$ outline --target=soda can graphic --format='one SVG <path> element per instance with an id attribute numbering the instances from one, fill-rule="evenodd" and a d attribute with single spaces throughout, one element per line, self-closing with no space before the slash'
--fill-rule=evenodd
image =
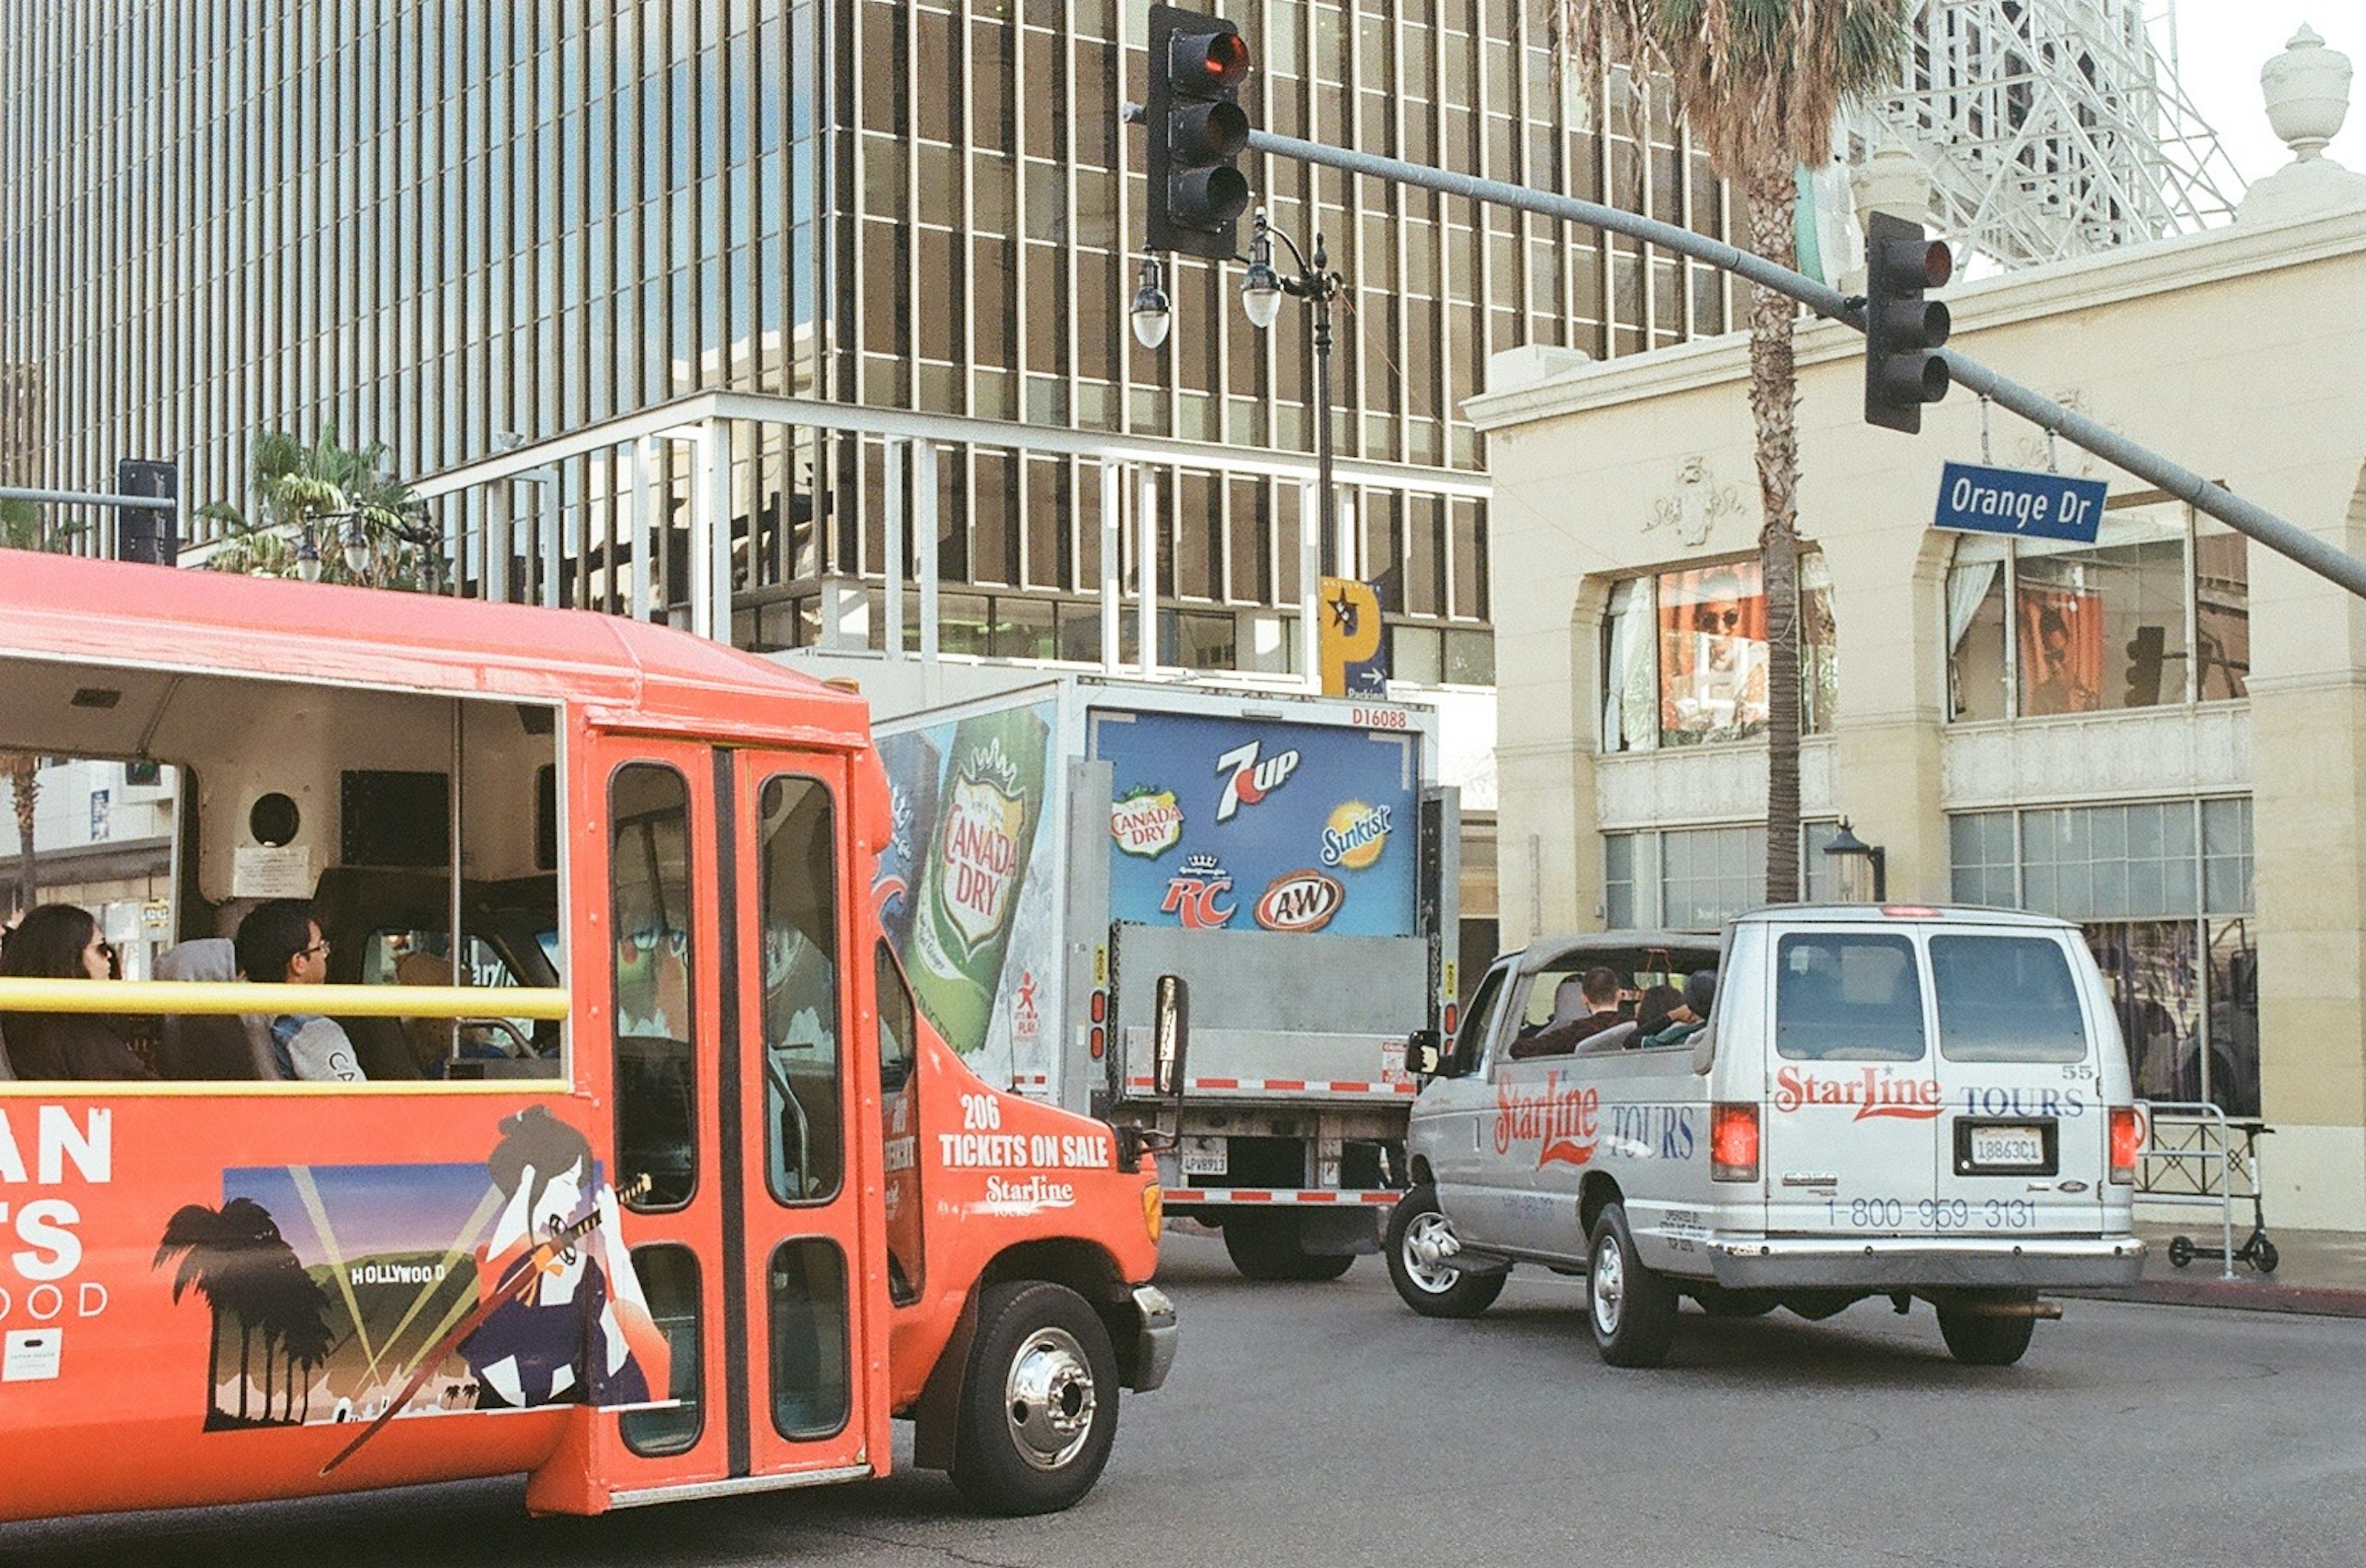
<path id="1" fill-rule="evenodd" d="M 952 735 L 934 830 L 923 863 L 907 964 L 917 1000 L 955 1051 L 968 1055 L 982 1047 L 999 986 L 1011 928 L 1043 805 L 1049 725 L 1031 708 L 1019 708 L 962 720 Z"/>

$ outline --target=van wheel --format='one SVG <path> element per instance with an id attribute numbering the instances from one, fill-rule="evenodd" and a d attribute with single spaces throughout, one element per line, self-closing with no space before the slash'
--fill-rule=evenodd
<path id="1" fill-rule="evenodd" d="M 951 1477 L 964 1497 L 980 1511 L 1007 1516 L 1043 1514 L 1067 1508 L 1090 1490 L 1105 1465 L 1113 1444 L 1121 1384 L 1116 1359 L 1102 1322 L 1083 1299 L 1060 1284 L 1020 1280 L 988 1287 L 980 1297 L 976 1332 L 964 1379 Z"/>
<path id="2" fill-rule="evenodd" d="M 1433 1185 L 1414 1188 L 1392 1209 L 1386 1231 L 1384 1252 L 1391 1282 L 1404 1303 L 1422 1315 L 1442 1318 L 1470 1318 L 1482 1314 L 1499 1296 L 1508 1277 L 1507 1269 L 1483 1273 L 1467 1273 L 1448 1262 L 1456 1248 L 1452 1224 L 1441 1212 Z"/>
<path id="3" fill-rule="evenodd" d="M 1942 1304 L 1936 1309 L 1942 1336 L 1953 1357 L 1962 1364 L 1978 1366 L 2010 1366 L 2021 1359 L 2032 1340 L 2035 1319 L 2028 1315 L 2005 1315 L 1979 1310 L 1977 1303 L 1955 1305 Z M 2034 1302 L 2034 1292 L 2004 1292 L 1999 1299 L 2018 1303 Z"/>
<path id="4" fill-rule="evenodd" d="M 1670 1281 L 1639 1259 L 1620 1202 L 1607 1204 L 1596 1220 L 1592 1233 L 1587 1292 L 1589 1322 L 1603 1361 L 1614 1367 L 1640 1369 L 1657 1366 L 1664 1359 L 1672 1342 L 1677 1315 L 1677 1294 Z"/>
<path id="5" fill-rule="evenodd" d="M 1302 1249 L 1297 1215 L 1291 1213 L 1243 1212 L 1227 1214 L 1221 1231 L 1228 1255 L 1243 1277 L 1258 1280 L 1314 1281 L 1335 1280 L 1346 1273 L 1355 1261 L 1352 1254 L 1315 1254 Z"/>
<path id="6" fill-rule="evenodd" d="M 1706 1284 L 1694 1288 L 1694 1299 L 1707 1315 L 1722 1319 L 1748 1319 L 1766 1316 L 1782 1304 L 1779 1298 L 1770 1292 L 1752 1290 L 1729 1290 L 1716 1285 Z"/>

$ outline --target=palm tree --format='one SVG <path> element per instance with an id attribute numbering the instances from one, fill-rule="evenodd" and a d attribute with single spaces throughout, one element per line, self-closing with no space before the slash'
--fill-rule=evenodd
<path id="1" fill-rule="evenodd" d="M 393 477 L 389 450 L 380 443 L 348 449 L 338 443 L 334 425 L 328 425 L 310 446 L 283 431 L 265 431 L 255 436 L 251 457 L 250 491 L 260 515 L 255 521 L 231 503 L 216 502 L 198 508 L 197 515 L 224 525 L 232 537 L 206 564 L 219 570 L 281 576 L 295 575 L 297 561 L 293 541 L 308 522 L 315 525 L 322 581 L 410 590 L 424 588 L 431 572 L 431 558 L 423 547 L 405 536 L 407 517 L 421 506 L 406 483 Z M 368 556 L 359 572 L 346 566 L 344 520 L 357 513 Z M 334 514 L 338 522 L 323 530 L 321 521 Z"/>
<path id="2" fill-rule="evenodd" d="M 207 1300 L 213 1318 L 208 1368 L 208 1426 L 215 1425 L 222 1314 L 231 1312 L 239 1318 L 241 1337 L 238 1423 L 248 1422 L 252 1339 L 258 1325 L 265 1323 L 274 1247 L 289 1252 L 266 1208 L 243 1197 L 230 1200 L 218 1212 L 200 1204 L 186 1205 L 171 1216 L 151 1268 L 162 1268 L 177 1254 L 181 1259 L 171 1294 L 176 1303 L 189 1288 Z M 266 1334 L 266 1381 L 268 1377 L 269 1345 Z"/>
<path id="3" fill-rule="evenodd" d="M 1796 265 L 1796 169 L 1829 158 L 1834 121 L 1842 106 L 1896 85 L 1901 78 L 1910 0 L 1555 0 L 1554 32 L 1559 59 L 1581 62 L 1597 84 L 1610 61 L 1626 62 L 1670 84 L 1679 113 L 1718 173 L 1743 193 L 1752 252 L 1786 267 Z M 1799 654 L 1797 626 L 1797 433 L 1792 302 L 1768 288 L 1752 287 L 1751 311 L 1751 391 L 1763 517 L 1760 545 L 1768 643 L 1769 766 L 1766 890 L 1770 902 L 1795 902 L 1799 893 Z"/>

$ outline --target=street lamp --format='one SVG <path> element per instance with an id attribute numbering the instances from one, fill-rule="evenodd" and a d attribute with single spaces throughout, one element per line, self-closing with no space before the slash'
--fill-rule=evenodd
<path id="1" fill-rule="evenodd" d="M 1146 349 L 1155 350 L 1163 344 L 1168 333 L 1171 319 L 1168 297 L 1162 288 L 1162 267 L 1154 256 L 1144 256 L 1140 264 L 1139 283 L 1130 311 L 1133 330 L 1138 342 Z"/>
<path id="2" fill-rule="evenodd" d="M 1843 880 L 1842 902 L 1864 902 L 1861 879 L 1869 868 L 1871 883 L 1870 902 L 1880 903 L 1886 900 L 1886 851 L 1883 846 L 1867 844 L 1855 837 L 1848 820 L 1843 817 L 1833 838 L 1822 848 L 1825 854 L 1842 858 L 1839 871 Z"/>
<path id="3" fill-rule="evenodd" d="M 1268 329 L 1278 317 L 1283 295 L 1310 300 L 1314 313 L 1316 447 L 1321 536 L 1325 552 L 1338 551 L 1333 478 L 1329 364 L 1332 338 L 1330 304 L 1344 286 L 1339 275 L 1329 270 L 1324 237 L 1316 233 L 1311 260 L 1289 236 L 1270 224 L 1266 208 L 1256 209 L 1250 253 L 1241 288 L 1243 309 L 1254 327 Z M 1295 276 L 1281 275 L 1273 265 L 1273 241 L 1278 238 L 1288 247 L 1298 269 Z"/>
<path id="4" fill-rule="evenodd" d="M 314 521 L 308 515 L 301 525 L 295 550 L 298 576 L 304 582 L 318 582 L 322 570 L 322 561 Z"/>

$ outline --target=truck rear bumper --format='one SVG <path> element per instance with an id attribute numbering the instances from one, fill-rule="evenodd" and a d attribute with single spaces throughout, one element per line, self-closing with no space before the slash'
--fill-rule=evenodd
<path id="1" fill-rule="evenodd" d="M 1934 1241 L 1929 1238 L 1773 1238 L 1759 1240 L 1711 1237 L 1705 1246 L 1718 1283 L 1729 1289 L 1974 1287 L 2107 1287 L 2134 1283 L 2141 1274 L 2146 1247 L 2144 1241 L 2132 1235 L 2014 1241 L 1977 1239 Z"/>
<path id="2" fill-rule="evenodd" d="M 1131 1292 L 1138 1320 L 1133 1361 L 1134 1374 L 1128 1386 L 1136 1393 L 1147 1393 L 1160 1388 L 1168 1374 L 1179 1346 L 1179 1331 L 1175 1308 L 1170 1299 L 1155 1286 L 1142 1286 Z"/>

